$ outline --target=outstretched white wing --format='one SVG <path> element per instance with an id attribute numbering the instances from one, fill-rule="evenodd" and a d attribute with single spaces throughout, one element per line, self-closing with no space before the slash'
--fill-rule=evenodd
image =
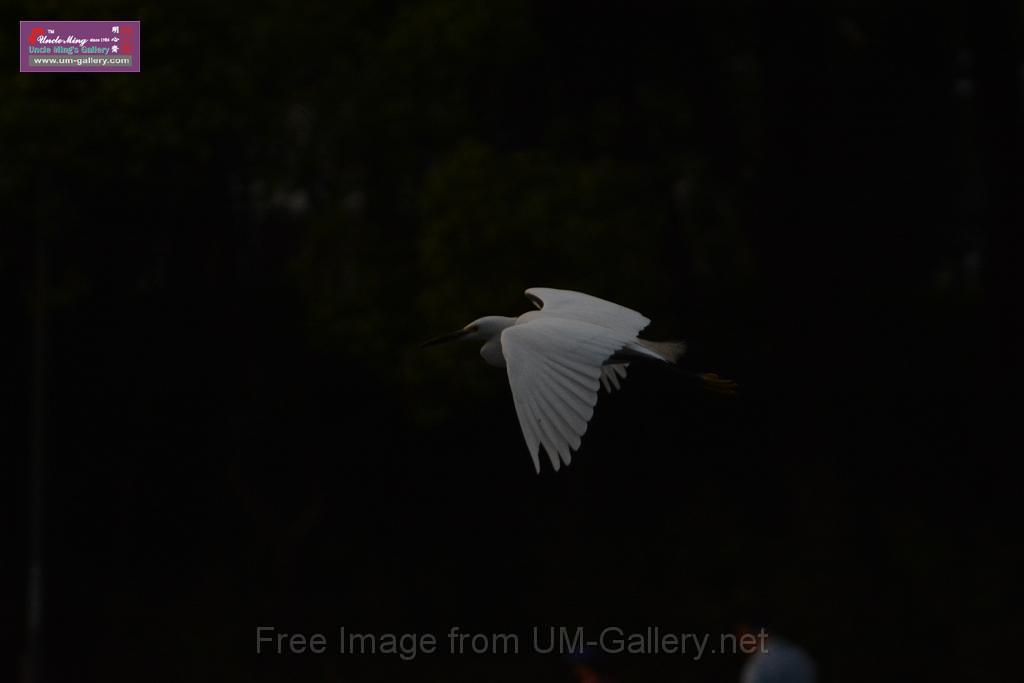
<path id="1" fill-rule="evenodd" d="M 543 446 L 555 470 L 570 463 L 572 451 L 578 449 L 597 401 L 604 363 L 618 350 L 635 339 L 635 335 L 578 319 L 547 317 L 538 317 L 506 328 L 501 334 L 501 344 L 519 422 L 536 470 L 540 471 L 539 446 Z"/>
<path id="2" fill-rule="evenodd" d="M 617 304 L 589 295 L 575 291 L 538 287 L 525 290 L 526 295 L 540 310 L 541 315 L 582 321 L 635 336 L 650 323 L 649 319 L 635 311 Z"/>

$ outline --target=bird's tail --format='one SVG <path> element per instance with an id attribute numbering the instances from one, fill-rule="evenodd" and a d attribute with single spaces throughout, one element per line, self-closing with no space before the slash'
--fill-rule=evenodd
<path id="1" fill-rule="evenodd" d="M 735 395 L 738 385 L 732 380 L 722 378 L 714 373 L 696 373 L 678 366 L 679 359 L 685 354 L 687 347 L 685 341 L 669 341 L 657 342 L 638 338 L 637 343 L 648 353 L 638 354 L 637 349 L 633 348 L 631 356 L 650 359 L 650 353 L 665 362 L 676 372 L 700 381 L 704 389 L 712 393 L 727 396 Z"/>
<path id="2" fill-rule="evenodd" d="M 685 354 L 687 346 L 685 341 L 666 341 L 660 342 L 641 339 L 636 340 L 645 348 L 656 354 L 666 362 L 674 364 Z"/>

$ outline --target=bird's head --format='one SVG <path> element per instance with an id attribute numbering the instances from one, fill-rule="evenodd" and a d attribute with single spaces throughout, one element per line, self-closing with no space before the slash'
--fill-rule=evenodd
<path id="1" fill-rule="evenodd" d="M 473 321 L 459 330 L 435 338 L 422 343 L 421 348 L 459 340 L 486 340 L 495 336 L 515 322 L 515 319 L 501 316 L 486 316 Z"/>

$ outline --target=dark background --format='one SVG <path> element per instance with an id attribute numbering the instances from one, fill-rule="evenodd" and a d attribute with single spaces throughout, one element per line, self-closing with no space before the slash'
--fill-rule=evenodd
<path id="1" fill-rule="evenodd" d="M 16 74 L 12 56 L 0 81 L 0 295 L 3 311 L 0 435 L 3 519 L 0 680 L 17 680 L 25 654 L 32 462 L 41 463 L 45 598 L 39 681 L 571 680 L 568 664 L 556 656 L 377 658 L 254 655 L 256 625 L 299 631 L 522 631 L 535 624 L 642 627 L 717 633 L 754 618 L 803 645 L 817 661 L 822 681 L 1005 680 L 1016 659 L 1009 596 L 1019 579 L 1018 481 L 1009 474 L 1020 339 L 1019 264 L 1023 7 L 1022 3 L 613 3 L 495 0 L 491 2 L 138 3 L 66 1 L 13 4 L 0 53 L 14 55 L 16 19 L 142 19 L 142 74 Z M 472 345 L 418 351 L 415 343 L 487 314 L 515 315 L 530 308 L 521 291 L 537 285 L 578 289 L 637 308 L 653 319 L 649 337 L 689 339 L 688 367 L 738 379 L 736 400 L 708 397 L 678 377 L 634 367 L 623 391 L 603 399 L 570 468 L 534 475 L 502 372 L 484 365 Z M 718 655 L 700 660 L 632 656 L 599 663 L 620 680 L 735 681 L 743 659 Z"/>

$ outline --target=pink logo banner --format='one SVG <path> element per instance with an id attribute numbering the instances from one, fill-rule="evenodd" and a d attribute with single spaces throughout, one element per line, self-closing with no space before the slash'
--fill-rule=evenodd
<path id="1" fill-rule="evenodd" d="M 141 21 L 43 21 L 20 21 L 20 72 L 139 72 L 141 68 Z"/>

